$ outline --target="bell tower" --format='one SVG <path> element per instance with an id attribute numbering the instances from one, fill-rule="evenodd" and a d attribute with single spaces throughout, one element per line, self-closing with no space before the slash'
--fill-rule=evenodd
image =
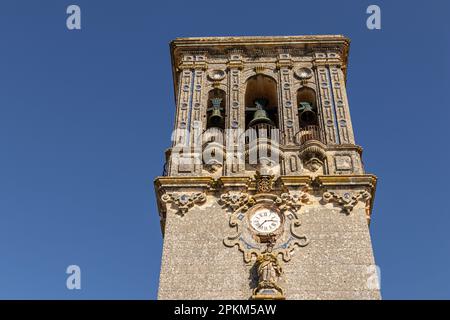
<path id="1" fill-rule="evenodd" d="M 349 39 L 339 35 L 317 36 L 233 37 L 180 38 L 170 42 L 176 106 L 172 146 L 167 150 L 163 176 L 155 178 L 155 188 L 164 240 L 158 299 L 380 299 L 380 293 L 369 231 L 369 225 L 376 184 L 376 176 L 365 173 L 361 158 L 362 148 L 355 143 L 346 90 L 346 79 Z"/>

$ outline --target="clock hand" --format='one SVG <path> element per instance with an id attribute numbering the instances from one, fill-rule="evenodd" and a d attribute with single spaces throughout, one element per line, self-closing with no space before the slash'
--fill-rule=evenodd
<path id="1" fill-rule="evenodd" d="M 261 228 L 263 224 L 267 222 L 267 220 L 263 221 L 258 227 L 259 228 Z"/>
<path id="2" fill-rule="evenodd" d="M 266 220 L 259 225 L 259 228 L 263 226 L 266 222 L 275 222 L 275 220 L 271 219 L 273 220 L 266 219 L 268 220 Z"/>

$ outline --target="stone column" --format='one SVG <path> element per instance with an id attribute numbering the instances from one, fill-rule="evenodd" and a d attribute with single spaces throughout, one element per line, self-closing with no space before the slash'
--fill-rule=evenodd
<path id="1" fill-rule="evenodd" d="M 339 65 L 332 65 L 329 67 L 330 71 L 331 81 L 330 81 L 332 88 L 333 92 L 334 104 L 336 112 L 337 119 L 337 123 L 339 134 L 340 140 L 340 144 L 355 144 L 353 130 L 349 111 L 344 75 Z"/>
<path id="2" fill-rule="evenodd" d="M 280 132 L 284 132 L 279 136 L 283 140 L 279 142 L 287 145 L 294 145 L 294 137 L 296 132 L 298 132 L 298 123 L 295 119 L 295 113 L 293 109 L 293 95 L 291 90 L 292 84 L 292 61 L 289 54 L 280 54 L 277 65 L 279 70 L 279 75 L 278 88 L 280 99 L 279 111 L 280 119 L 279 118 Z"/>
<path id="3" fill-rule="evenodd" d="M 228 66 L 228 96 L 229 112 L 226 127 L 226 133 L 225 138 L 227 151 L 226 160 L 225 175 L 235 175 L 245 170 L 245 164 L 242 159 L 244 155 L 237 150 L 243 148 L 243 146 L 239 144 L 239 135 L 245 131 L 245 105 L 244 96 L 242 93 L 242 70 L 243 66 L 242 57 L 239 53 L 232 52 L 229 59 Z"/>

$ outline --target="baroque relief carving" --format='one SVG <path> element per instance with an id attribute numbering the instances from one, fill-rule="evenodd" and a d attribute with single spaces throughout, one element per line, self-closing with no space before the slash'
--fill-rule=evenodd
<path id="1" fill-rule="evenodd" d="M 306 246 L 309 242 L 306 236 L 300 233 L 299 229 L 301 225 L 297 212 L 301 205 L 307 203 L 307 195 L 302 193 L 295 194 L 285 193 L 280 196 L 272 194 L 257 194 L 253 196 L 248 196 L 244 194 L 235 194 L 231 200 L 232 195 L 226 194 L 222 197 L 225 205 L 236 209 L 230 217 L 229 224 L 231 228 L 235 228 L 235 233 L 224 238 L 224 244 L 229 247 L 237 246 L 243 254 L 245 263 L 250 263 L 253 258 L 257 258 L 267 250 L 267 243 L 261 241 L 261 238 L 256 236 L 250 225 L 248 215 L 250 208 L 253 211 L 261 207 L 271 207 L 278 208 L 283 216 L 283 224 L 280 231 L 266 236 L 273 241 L 271 251 L 275 256 L 281 255 L 284 262 L 291 261 L 292 253 L 296 246 L 301 247 Z"/>
<path id="2" fill-rule="evenodd" d="M 210 71 L 208 74 L 208 78 L 213 81 L 219 81 L 224 79 L 226 75 L 225 71 L 218 69 L 217 69 Z"/>
<path id="3" fill-rule="evenodd" d="M 239 250 L 243 253 L 244 262 L 250 263 L 255 256 L 256 258 L 264 252 L 265 246 L 257 242 L 248 234 L 243 231 L 244 227 L 241 223 L 244 217 L 240 215 L 232 220 L 230 218 L 230 226 L 236 228 L 236 232 L 234 235 L 226 237 L 224 241 L 225 246 L 230 247 L 238 246 Z M 273 250 L 273 254 L 276 256 L 281 255 L 283 261 L 288 262 L 291 260 L 293 252 L 296 246 L 303 247 L 309 244 L 308 238 L 304 235 L 300 233 L 298 229 L 301 225 L 300 220 L 294 215 L 289 218 L 290 220 L 288 232 L 285 232 L 285 237 L 276 243 Z"/>
<path id="4" fill-rule="evenodd" d="M 247 194 L 248 193 L 238 192 L 230 192 L 230 191 L 226 193 L 221 195 L 219 202 L 225 207 L 229 208 L 233 212 L 234 212 L 239 209 L 243 212 L 247 211 L 249 207 L 253 205 L 255 202 L 252 197 Z"/>
<path id="5" fill-rule="evenodd" d="M 367 191 L 361 191 L 356 193 L 346 192 L 341 193 L 332 191 L 324 192 L 322 199 L 325 203 L 334 203 L 342 208 L 342 212 L 346 214 L 350 214 L 350 213 L 360 200 L 367 204 L 371 198 L 371 194 Z"/>
<path id="6" fill-rule="evenodd" d="M 281 287 L 277 285 L 278 280 L 281 276 L 283 271 L 280 263 L 276 255 L 271 252 L 270 247 L 268 247 L 268 252 L 258 255 L 255 265 L 257 273 L 258 279 L 257 287 L 254 289 L 252 299 L 258 300 L 259 299 L 284 299 L 283 291 Z"/>
<path id="7" fill-rule="evenodd" d="M 223 165 L 223 164 L 218 161 L 214 159 L 203 165 L 203 166 L 209 173 L 213 174 L 217 172 L 222 169 Z"/>
<path id="8" fill-rule="evenodd" d="M 298 212 L 302 205 L 310 203 L 310 199 L 309 194 L 305 191 L 307 190 L 302 190 L 302 191 L 283 193 L 280 197 L 281 203 L 278 207 L 283 211 L 290 210 L 296 213 Z"/>
<path id="9" fill-rule="evenodd" d="M 313 73 L 311 69 L 309 68 L 303 67 L 295 71 L 295 75 L 301 80 L 305 80 L 310 79 L 313 75 Z"/>
<path id="10" fill-rule="evenodd" d="M 313 173 L 317 172 L 319 169 L 323 168 L 325 164 L 326 154 L 324 147 L 320 144 L 316 143 L 313 143 L 300 151 L 299 156 L 303 163 L 306 169 Z M 324 173 L 322 169 L 320 173 Z"/>
<path id="11" fill-rule="evenodd" d="M 335 166 L 337 171 L 341 171 L 352 172 L 353 170 L 353 163 L 351 155 L 343 154 L 336 154 L 334 158 L 335 162 Z"/>
<path id="12" fill-rule="evenodd" d="M 192 193 L 166 193 L 161 196 L 161 200 L 165 203 L 171 203 L 177 210 L 177 214 L 183 216 L 196 204 L 203 204 L 206 200 L 206 194 L 202 192 L 196 192 Z"/>
<path id="13" fill-rule="evenodd" d="M 256 178 L 256 188 L 258 193 L 264 193 L 271 192 L 273 188 L 274 182 L 275 182 L 274 175 L 261 174 L 257 171 Z"/>

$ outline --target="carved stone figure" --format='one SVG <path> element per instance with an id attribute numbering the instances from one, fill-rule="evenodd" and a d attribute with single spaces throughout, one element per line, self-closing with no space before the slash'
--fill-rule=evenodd
<path id="1" fill-rule="evenodd" d="M 279 278 L 282 274 L 282 268 L 277 258 L 273 253 L 269 251 L 259 255 L 256 262 L 256 267 L 258 278 L 258 284 L 254 291 L 252 298 L 255 299 L 284 299 L 283 292 L 281 288 L 277 284 Z"/>

